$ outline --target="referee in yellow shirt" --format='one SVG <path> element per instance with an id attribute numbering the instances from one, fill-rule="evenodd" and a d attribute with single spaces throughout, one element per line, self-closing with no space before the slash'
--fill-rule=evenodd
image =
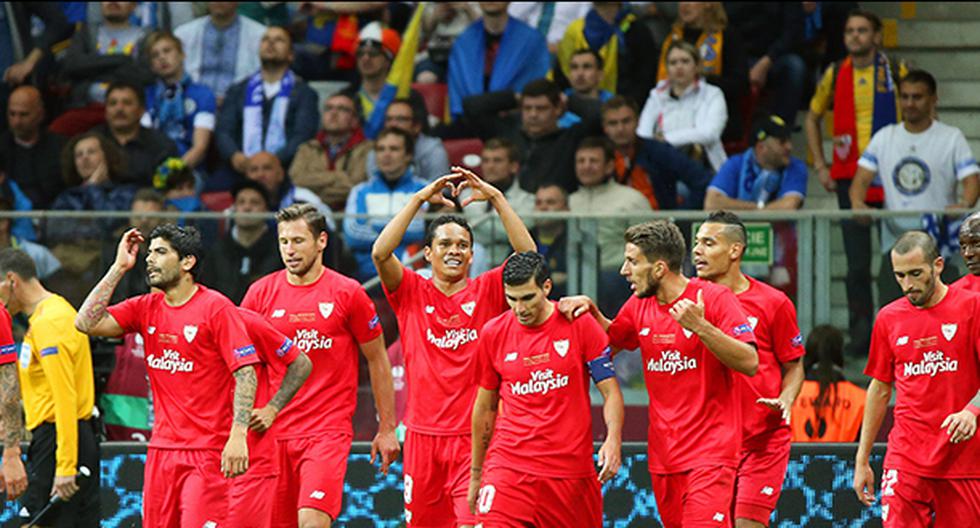
<path id="1" fill-rule="evenodd" d="M 29 317 L 29 326 L 19 354 L 18 367 L 27 428 L 33 433 L 28 455 L 29 485 L 22 502 L 21 516 L 24 520 L 33 519 L 56 494 L 60 500 L 39 521 L 37 525 L 58 528 L 98 527 L 100 523 L 99 478 L 99 449 L 92 417 L 94 405 L 94 381 L 88 337 L 74 329 L 75 310 L 64 298 L 46 290 L 37 278 L 34 261 L 20 249 L 4 248 L 0 252 L 0 297 L 12 315 L 23 312 Z M 78 479 L 83 467 L 87 468 L 90 476 Z"/>

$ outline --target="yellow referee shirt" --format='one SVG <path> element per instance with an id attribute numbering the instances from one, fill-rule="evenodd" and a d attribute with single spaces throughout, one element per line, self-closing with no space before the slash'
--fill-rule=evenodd
<path id="1" fill-rule="evenodd" d="M 19 376 L 26 418 L 26 427 L 31 431 L 45 422 L 55 423 L 57 444 L 56 461 L 56 476 L 69 476 L 77 474 L 78 420 L 91 418 L 94 404 L 94 383 L 90 347 L 88 337 L 75 329 L 74 322 L 77 312 L 62 296 L 52 295 L 39 303 L 29 319 L 29 327 L 24 339 L 19 356 Z"/>

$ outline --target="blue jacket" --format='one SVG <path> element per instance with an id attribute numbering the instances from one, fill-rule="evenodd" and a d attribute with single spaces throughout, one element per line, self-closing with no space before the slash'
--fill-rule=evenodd
<path id="1" fill-rule="evenodd" d="M 712 177 L 711 170 L 692 160 L 672 146 L 664 142 L 641 138 L 637 138 L 635 163 L 645 171 L 650 179 L 651 185 L 662 209 L 677 209 L 677 195 L 682 195 L 685 199 L 683 208 L 700 210 L 703 206 L 706 189 Z"/>
<path id="2" fill-rule="evenodd" d="M 414 176 L 410 167 L 398 180 L 390 184 L 379 172 L 375 172 L 368 180 L 353 187 L 348 197 L 343 224 L 343 230 L 347 243 L 355 258 L 358 268 L 358 279 L 363 280 L 375 276 L 376 272 L 371 257 L 372 246 L 389 220 L 408 203 L 414 194 L 426 186 L 426 182 Z M 407 245 L 423 241 L 425 232 L 424 221 L 420 218 L 416 218 L 410 224 L 401 244 L 396 250 L 396 256 L 402 257 Z M 380 218 L 355 218 L 350 215 L 367 214 Z"/>

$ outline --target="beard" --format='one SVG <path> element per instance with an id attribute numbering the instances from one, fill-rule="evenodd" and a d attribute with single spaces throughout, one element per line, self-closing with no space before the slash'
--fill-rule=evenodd
<path id="1" fill-rule="evenodd" d="M 301 267 L 295 271 L 290 270 L 287 266 L 287 272 L 295 276 L 300 277 L 307 275 L 315 264 L 315 258 L 306 263 L 304 263 Z"/>
<path id="2" fill-rule="evenodd" d="M 635 295 L 639 298 L 647 298 L 655 296 L 659 290 L 660 281 L 654 278 L 653 277 L 651 272 L 646 278 L 646 287 L 641 290 L 638 286 L 635 291 Z"/>
<path id="3" fill-rule="evenodd" d="M 169 274 L 162 270 L 157 271 L 158 276 L 155 280 L 150 278 L 150 274 L 147 270 L 146 280 L 146 284 L 150 287 L 166 291 L 174 287 L 179 283 L 180 277 L 179 271 Z"/>

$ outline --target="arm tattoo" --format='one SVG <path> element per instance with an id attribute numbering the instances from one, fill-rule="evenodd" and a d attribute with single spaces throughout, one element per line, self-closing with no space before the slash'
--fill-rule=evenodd
<path id="1" fill-rule="evenodd" d="M 254 401 L 257 384 L 255 368 L 250 365 L 238 369 L 233 373 L 235 380 L 235 386 L 233 403 L 234 413 L 234 424 L 248 428 Z"/>
<path id="2" fill-rule="evenodd" d="M 79 310 L 78 322 L 83 326 L 85 331 L 89 331 L 100 323 L 107 314 L 106 308 L 109 304 L 112 295 L 125 273 L 118 270 L 114 267 L 110 267 L 109 271 L 90 293 Z"/>
<path id="3" fill-rule="evenodd" d="M 4 430 L 3 442 L 5 447 L 19 447 L 20 442 L 23 438 L 23 417 L 21 411 L 19 382 L 16 363 L 0 366 L 0 422 L 3 426 Z"/>
<path id="4" fill-rule="evenodd" d="M 277 392 L 268 403 L 280 411 L 289 403 L 301 387 L 309 375 L 311 370 L 311 362 L 305 355 L 300 354 L 288 367 L 280 386 Z"/>
<path id="5" fill-rule="evenodd" d="M 976 407 L 980 408 L 980 392 L 979 390 L 975 397 L 971 400 L 970 404 Z"/>
<path id="6" fill-rule="evenodd" d="M 493 434 L 494 428 L 494 421 L 487 420 L 484 425 L 484 429 L 481 435 L 481 441 L 484 451 L 488 448 Z"/>

